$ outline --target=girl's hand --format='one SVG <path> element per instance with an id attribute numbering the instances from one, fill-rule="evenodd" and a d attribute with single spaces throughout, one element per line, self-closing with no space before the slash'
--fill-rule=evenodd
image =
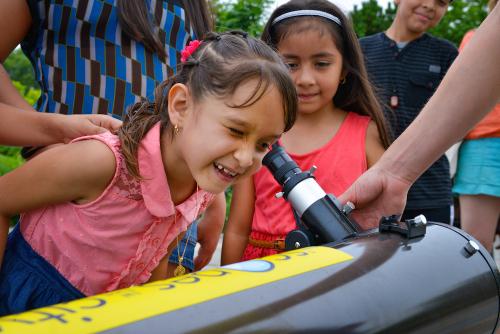
<path id="1" fill-rule="evenodd" d="M 352 213 L 353 217 L 362 228 L 368 229 L 377 227 L 382 216 L 399 215 L 403 213 L 406 202 L 407 193 L 412 183 L 391 173 L 379 165 L 375 165 L 357 179 L 345 193 L 338 198 L 341 203 L 351 202 L 355 205 L 355 209 Z"/>
<path id="2" fill-rule="evenodd" d="M 74 139 L 82 136 L 99 134 L 107 131 L 116 132 L 120 127 L 122 123 L 121 121 L 106 115 L 73 115 L 69 116 L 61 115 L 55 121 L 57 122 L 56 126 L 61 134 L 60 139 L 61 137 L 62 142 L 67 143 Z"/>

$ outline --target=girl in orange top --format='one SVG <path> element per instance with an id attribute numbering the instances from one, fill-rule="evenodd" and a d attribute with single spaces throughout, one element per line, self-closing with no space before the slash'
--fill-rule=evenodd
<path id="1" fill-rule="evenodd" d="M 299 105 L 297 121 L 290 131 L 283 135 L 281 144 L 304 171 L 315 165 L 319 168 L 314 174 L 320 184 L 328 192 L 338 195 L 345 191 L 349 185 L 379 158 L 389 143 L 384 117 L 367 78 L 360 47 L 350 22 L 336 6 L 325 0 L 292 0 L 276 9 L 267 23 L 262 38 L 279 52 L 289 67 L 299 98 Z M 263 168 L 250 180 L 234 185 L 229 222 L 225 231 L 222 252 L 222 265 L 272 254 L 282 250 L 286 233 L 296 228 L 296 224 L 291 207 L 284 199 L 275 199 L 274 194 L 281 190 L 267 169 Z"/>

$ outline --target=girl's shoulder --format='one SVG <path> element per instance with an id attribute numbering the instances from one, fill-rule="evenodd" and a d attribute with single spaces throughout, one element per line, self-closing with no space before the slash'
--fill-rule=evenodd
<path id="1" fill-rule="evenodd" d="M 370 116 L 358 114 L 358 113 L 352 111 L 348 111 L 346 116 L 341 126 L 345 129 L 349 130 L 356 129 L 360 130 L 365 131 L 367 130 L 368 126 L 372 120 Z"/>
<path id="2" fill-rule="evenodd" d="M 85 154 L 80 171 L 81 175 L 90 181 L 91 185 L 91 189 L 95 189 L 85 202 L 91 201 L 99 197 L 113 184 L 114 184 L 122 165 L 121 147 L 119 137 L 113 134 L 107 132 L 102 134 L 82 137 L 76 139 L 71 142 L 74 148 Z"/>

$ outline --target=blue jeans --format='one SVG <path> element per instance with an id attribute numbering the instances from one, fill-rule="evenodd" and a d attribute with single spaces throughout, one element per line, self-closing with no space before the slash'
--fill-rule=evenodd
<path id="1" fill-rule="evenodd" d="M 182 265 L 191 271 L 194 271 L 194 255 L 195 247 L 197 243 L 197 233 L 198 221 L 194 221 L 188 228 L 182 240 L 179 241 L 178 247 L 174 248 L 168 262 L 175 264 L 178 264 L 179 262 L 178 258 L 184 254 Z"/>

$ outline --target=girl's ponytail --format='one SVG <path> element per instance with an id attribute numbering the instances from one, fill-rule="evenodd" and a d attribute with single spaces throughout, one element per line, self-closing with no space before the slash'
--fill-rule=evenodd
<path id="1" fill-rule="evenodd" d="M 138 148 L 141 140 L 155 124 L 159 122 L 163 128 L 169 123 L 168 114 L 166 113 L 168 102 L 166 95 L 172 85 L 172 81 L 165 81 L 155 88 L 155 101 L 153 102 L 143 99 L 139 102 L 135 103 L 130 109 L 124 119 L 123 124 L 117 132 L 122 144 L 122 152 L 126 162 L 127 168 L 132 176 L 140 179 L 140 175 L 137 157 Z"/>

